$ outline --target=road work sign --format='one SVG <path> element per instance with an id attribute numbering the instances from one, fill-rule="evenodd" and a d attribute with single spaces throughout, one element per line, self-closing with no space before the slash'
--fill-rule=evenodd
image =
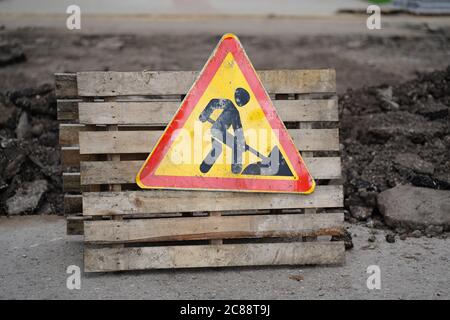
<path id="1" fill-rule="evenodd" d="M 222 38 L 181 105 L 137 175 L 136 180 L 141 188 L 223 190 L 238 191 L 310 193 L 314 190 L 315 184 L 283 123 L 278 116 L 272 103 L 237 37 L 228 33 Z"/>

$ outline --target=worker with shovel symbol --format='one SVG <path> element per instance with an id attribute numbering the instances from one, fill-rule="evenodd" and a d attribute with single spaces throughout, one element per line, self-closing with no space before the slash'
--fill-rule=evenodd
<path id="1" fill-rule="evenodd" d="M 282 176 L 291 176 L 293 175 L 278 147 L 274 147 L 268 156 L 262 154 L 253 148 L 246 144 L 239 112 L 233 102 L 228 99 L 212 99 L 199 116 L 199 120 L 203 122 L 208 122 L 212 124 L 211 132 L 212 142 L 212 149 L 200 165 L 200 171 L 207 174 L 222 152 L 222 144 L 229 146 L 232 150 L 232 159 L 231 170 L 234 174 L 251 175 Z M 237 107 L 243 107 L 250 101 L 250 95 L 244 88 L 236 88 L 234 97 Z M 242 171 L 242 155 L 247 150 L 263 160 L 249 165 Z M 222 109 L 222 112 L 215 122 L 209 116 L 217 109 Z M 234 135 L 231 134 L 227 131 L 231 125 Z"/>
<path id="2" fill-rule="evenodd" d="M 211 168 L 222 152 L 222 144 L 224 143 L 232 148 L 232 158 L 231 171 L 235 174 L 239 174 L 242 170 L 242 155 L 246 147 L 239 111 L 231 100 L 227 99 L 212 99 L 199 116 L 199 120 L 203 122 L 207 121 L 213 124 L 211 129 L 212 143 L 212 149 L 200 165 L 200 172 L 207 173 Z M 234 97 L 237 106 L 242 107 L 246 105 L 250 99 L 249 93 L 244 88 L 236 88 Z M 222 112 L 215 122 L 210 116 L 215 109 L 222 109 Z M 235 135 L 233 136 L 226 131 L 231 126 Z"/>

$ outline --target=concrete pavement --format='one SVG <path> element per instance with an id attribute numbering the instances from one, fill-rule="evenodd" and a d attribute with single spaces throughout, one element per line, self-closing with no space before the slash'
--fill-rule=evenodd
<path id="1" fill-rule="evenodd" d="M 66 286 L 66 268 L 70 265 L 82 266 L 82 236 L 65 236 L 65 218 L 54 216 L 25 216 L 10 218 L 0 217 L 0 299 L 7 299 L 230 299 L 420 299 L 450 299 L 450 248 L 448 240 L 432 238 L 410 238 L 405 241 L 398 240 L 392 245 L 385 241 L 385 231 L 378 229 L 373 249 L 367 240 L 370 229 L 360 226 L 348 225 L 354 237 L 355 248 L 347 252 L 345 266 L 307 267 L 298 266 L 201 269 L 183 270 L 161 270 L 81 275 L 81 290 L 68 290 Z M 381 272 L 381 290 L 369 290 L 366 285 L 368 275 L 365 271 L 369 265 L 379 265 Z M 305 280 L 296 282 L 288 277 L 302 275 Z"/>

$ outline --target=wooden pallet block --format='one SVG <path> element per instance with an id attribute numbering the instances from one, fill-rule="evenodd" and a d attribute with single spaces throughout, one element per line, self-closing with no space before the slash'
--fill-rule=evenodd
<path id="1" fill-rule="evenodd" d="M 78 216 L 68 219 L 68 230 L 85 235 L 85 271 L 91 272 L 162 268 L 234 266 L 280 264 L 329 264 L 342 263 L 344 256 L 343 242 L 300 242 L 322 235 L 342 235 L 343 213 L 314 213 L 318 210 L 336 209 L 343 207 L 343 188 L 340 184 L 326 185 L 327 181 L 338 181 L 341 177 L 341 164 L 339 155 L 338 108 L 335 93 L 335 74 L 333 70 L 259 71 L 262 82 L 269 93 L 281 118 L 289 128 L 289 132 L 318 184 L 314 193 L 310 195 L 200 191 L 140 190 L 135 184 L 135 175 L 180 104 L 183 96 L 197 76 L 197 72 L 87 72 L 57 75 L 58 117 L 60 121 L 60 142 L 62 146 L 62 165 L 69 170 L 63 174 L 67 213 L 78 213 L 82 206 L 83 219 Z M 322 129 L 314 129 L 314 123 L 332 124 Z M 317 152 L 325 152 L 327 156 L 315 156 Z M 212 203 L 205 203 L 204 198 L 212 199 Z"/>

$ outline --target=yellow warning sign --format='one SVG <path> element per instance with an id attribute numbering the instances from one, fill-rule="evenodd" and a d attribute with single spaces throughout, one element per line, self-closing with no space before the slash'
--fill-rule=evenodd
<path id="1" fill-rule="evenodd" d="M 144 188 L 214 189 L 223 190 L 287 192 L 297 192 L 308 193 L 313 191 L 314 183 L 307 170 L 284 125 L 276 113 L 271 101 L 237 38 L 233 35 L 225 35 L 222 39 L 197 80 L 182 103 L 180 108 L 153 150 L 137 177 L 138 184 Z"/>

